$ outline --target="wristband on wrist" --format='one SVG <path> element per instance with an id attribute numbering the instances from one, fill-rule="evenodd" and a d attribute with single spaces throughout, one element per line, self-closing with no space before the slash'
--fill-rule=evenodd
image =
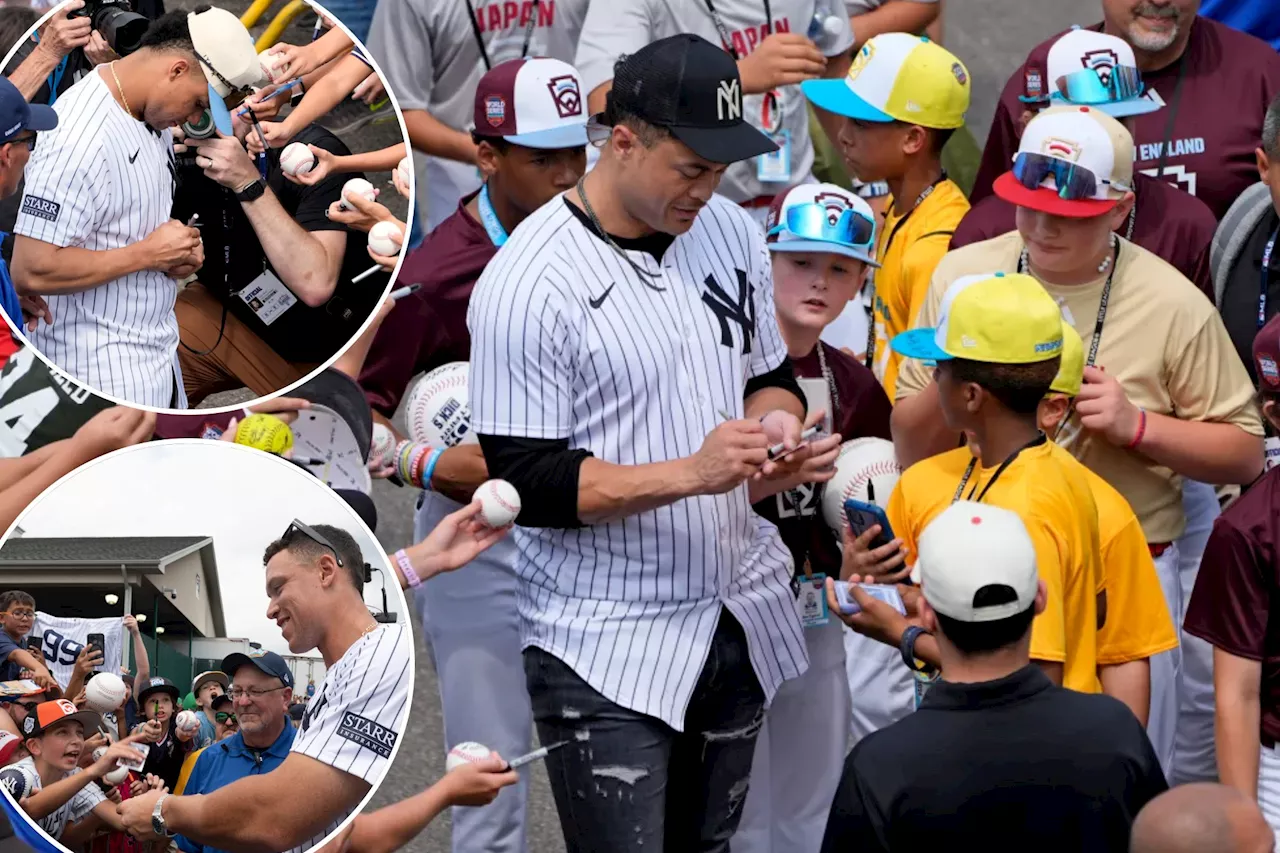
<path id="1" fill-rule="evenodd" d="M 427 445 L 419 444 L 415 448 L 411 457 L 410 468 L 410 482 L 419 488 L 423 488 L 422 476 L 423 464 L 429 453 L 430 449 Z"/>
<path id="2" fill-rule="evenodd" d="M 421 585 L 422 581 L 416 572 L 409 557 L 404 549 L 400 549 L 394 555 L 396 561 L 403 575 L 406 582 L 410 588 L 415 588 Z"/>
<path id="3" fill-rule="evenodd" d="M 1139 413 L 1140 417 L 1139 422 L 1135 436 L 1126 446 L 1126 450 L 1133 450 L 1137 448 L 1144 437 L 1147 426 L 1147 413 L 1145 408 L 1139 407 Z"/>
<path id="4" fill-rule="evenodd" d="M 919 626 L 911 625 L 904 632 L 899 643 L 899 648 L 904 664 L 914 672 L 930 673 L 936 670 L 933 666 L 916 658 L 915 653 L 915 645 L 918 637 L 929 632 Z"/>
<path id="5" fill-rule="evenodd" d="M 429 490 L 433 489 L 431 482 L 437 463 L 445 450 L 438 448 L 431 452 L 430 457 L 426 463 L 425 469 L 422 473 L 422 488 Z"/>

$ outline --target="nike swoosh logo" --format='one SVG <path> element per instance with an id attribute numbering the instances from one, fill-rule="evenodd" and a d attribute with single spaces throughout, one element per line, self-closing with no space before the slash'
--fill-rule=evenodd
<path id="1" fill-rule="evenodd" d="M 132 165 L 134 163 L 140 152 L 139 148 L 133 155 L 129 157 L 129 161 Z"/>
<path id="2" fill-rule="evenodd" d="M 594 309 L 599 309 L 604 303 L 610 294 L 615 284 L 610 284 L 608 288 L 597 298 L 589 298 L 589 304 Z"/>

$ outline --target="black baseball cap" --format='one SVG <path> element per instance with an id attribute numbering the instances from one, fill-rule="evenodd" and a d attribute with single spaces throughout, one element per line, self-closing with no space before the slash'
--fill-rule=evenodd
<path id="1" fill-rule="evenodd" d="M 233 708 L 233 703 L 229 696 L 225 694 L 220 694 L 219 696 L 215 697 L 211 703 L 211 709 L 215 711 L 215 712 L 225 707 L 228 708 Z"/>
<path id="2" fill-rule="evenodd" d="M 243 653 L 234 653 L 225 657 L 221 663 L 221 669 L 233 678 L 236 671 L 246 664 L 251 664 L 265 674 L 279 679 L 285 687 L 291 688 L 295 685 L 293 675 L 286 662 L 281 656 L 273 652 L 264 650 L 255 650 L 247 654 Z"/>
<path id="3" fill-rule="evenodd" d="M 146 699 L 154 693 L 161 692 L 171 697 L 176 709 L 180 705 L 182 698 L 179 689 L 169 679 L 161 677 L 151 677 L 139 691 L 135 684 L 136 700 L 140 705 L 145 704 Z"/>
<path id="4" fill-rule="evenodd" d="M 653 42 L 617 62 L 603 122 L 610 125 L 618 111 L 631 114 L 654 126 L 664 128 L 702 158 L 715 163 L 729 164 L 779 150 L 777 145 L 743 118 L 742 86 L 736 61 L 722 49 L 696 34 L 680 34 Z"/>

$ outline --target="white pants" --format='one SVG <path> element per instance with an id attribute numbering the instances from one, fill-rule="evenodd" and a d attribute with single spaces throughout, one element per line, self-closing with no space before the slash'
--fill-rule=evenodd
<path id="1" fill-rule="evenodd" d="M 1258 804 L 1268 824 L 1277 835 L 1278 843 L 1280 843 L 1280 755 L 1275 748 L 1260 745 L 1259 770 L 1257 788 L 1257 798 Z"/>
<path id="2" fill-rule="evenodd" d="M 732 853 L 819 853 L 831 805 L 842 774 L 847 745 L 851 699 L 844 669 L 843 624 L 833 614 L 828 625 L 805 630 L 810 663 L 806 673 L 783 683 L 772 701 L 756 744 L 749 787 L 741 822 L 731 842 Z"/>
<path id="3" fill-rule="evenodd" d="M 1182 645 L 1181 670 L 1178 687 L 1179 702 L 1175 759 L 1170 782 L 1177 784 L 1217 780 L 1214 721 L 1213 657 L 1211 644 L 1182 631 L 1182 621 L 1192 592 L 1202 556 L 1214 522 L 1221 511 L 1213 486 L 1187 479 L 1184 483 L 1183 507 L 1187 520 L 1187 529 L 1177 543 L 1179 556 L 1178 573 L 1182 604 L 1175 618 Z"/>
<path id="4" fill-rule="evenodd" d="M 441 695 L 446 749 L 466 740 L 482 743 L 509 759 L 529 752 L 532 736 L 532 712 L 525 679 L 516 602 L 518 581 L 512 569 L 516 549 L 508 536 L 459 571 L 438 575 L 415 591 L 414 597 L 429 638 Z M 527 774 L 521 774 L 521 782 L 502 791 L 490 806 L 451 809 L 453 853 L 523 853 L 526 849 Z M 438 494 L 426 493 L 415 518 L 415 541 L 421 541 L 443 516 L 459 508 L 458 504 Z"/>
<path id="5" fill-rule="evenodd" d="M 852 630 L 845 630 L 843 634 L 846 676 L 851 695 L 857 699 L 852 704 L 851 722 L 851 741 L 854 745 L 869 734 L 886 727 L 910 714 L 915 709 L 915 678 L 903 662 L 898 649 L 868 638 Z"/>
<path id="6" fill-rule="evenodd" d="M 1147 732 L 1166 777 L 1172 780 L 1176 754 L 1175 750 L 1179 702 L 1178 686 L 1182 665 L 1182 648 L 1176 647 L 1150 657 L 1150 702 Z M 1163 590 L 1170 615 L 1176 625 L 1180 625 L 1184 607 L 1179 572 L 1178 544 L 1174 542 L 1160 557 L 1154 558 L 1155 567 Z"/>

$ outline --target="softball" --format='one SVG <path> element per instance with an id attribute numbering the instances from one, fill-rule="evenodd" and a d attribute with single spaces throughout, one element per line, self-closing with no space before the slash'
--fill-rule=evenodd
<path id="1" fill-rule="evenodd" d="M 291 429 L 284 421 L 274 415 L 259 413 L 249 415 L 238 426 L 235 443 L 255 448 L 279 455 L 293 448 L 294 437 Z"/>

